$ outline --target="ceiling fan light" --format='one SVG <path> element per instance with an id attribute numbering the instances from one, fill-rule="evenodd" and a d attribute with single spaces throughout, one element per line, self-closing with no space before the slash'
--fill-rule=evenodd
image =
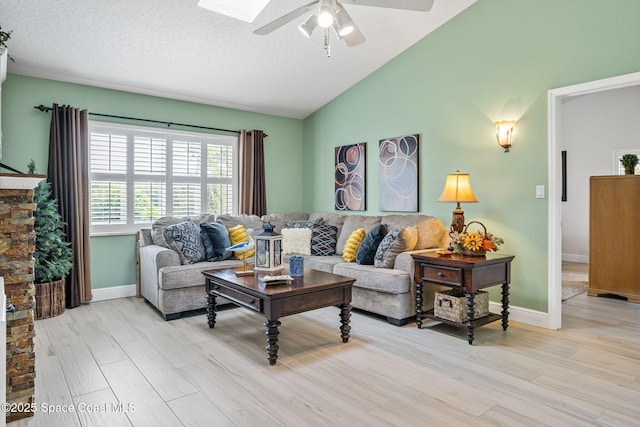
<path id="1" fill-rule="evenodd" d="M 317 27 L 318 23 L 318 18 L 315 14 L 310 16 L 309 16 L 305 22 L 299 25 L 299 29 L 306 37 L 310 37 L 315 28 Z"/>
<path id="2" fill-rule="evenodd" d="M 345 9 L 339 6 L 336 11 L 336 20 L 338 31 L 337 31 L 339 36 L 342 37 L 346 36 L 353 32 L 354 28 L 354 24 L 351 18 Z"/>
<path id="3" fill-rule="evenodd" d="M 329 6 L 323 5 L 320 10 L 320 13 L 317 18 L 317 22 L 320 27 L 324 28 L 328 28 L 333 24 L 334 16 L 333 12 Z"/>

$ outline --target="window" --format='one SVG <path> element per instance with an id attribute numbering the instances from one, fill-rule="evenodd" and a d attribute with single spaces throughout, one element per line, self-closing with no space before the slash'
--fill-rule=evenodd
<path id="1" fill-rule="evenodd" d="M 91 217 L 91 233 L 131 233 L 163 216 L 190 216 L 208 213 L 218 215 L 237 212 L 237 137 L 162 130 L 148 128 L 90 122 Z"/>

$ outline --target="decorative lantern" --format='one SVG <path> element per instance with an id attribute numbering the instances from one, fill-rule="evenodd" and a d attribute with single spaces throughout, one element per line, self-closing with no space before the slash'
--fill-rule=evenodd
<path id="1" fill-rule="evenodd" d="M 255 241 L 255 266 L 254 270 L 259 271 L 266 271 L 271 272 L 281 270 L 284 268 L 282 257 L 282 235 L 274 231 L 273 226 L 269 223 L 267 223 L 263 226 L 264 232 L 254 237 Z"/>

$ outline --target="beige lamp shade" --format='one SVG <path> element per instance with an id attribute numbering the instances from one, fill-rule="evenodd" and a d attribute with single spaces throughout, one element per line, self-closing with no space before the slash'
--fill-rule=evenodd
<path id="1" fill-rule="evenodd" d="M 448 174 L 446 180 L 442 194 L 438 200 L 440 202 L 478 202 L 471 188 L 469 177 L 469 174 L 461 174 L 460 171 L 456 171 L 456 174 Z"/>

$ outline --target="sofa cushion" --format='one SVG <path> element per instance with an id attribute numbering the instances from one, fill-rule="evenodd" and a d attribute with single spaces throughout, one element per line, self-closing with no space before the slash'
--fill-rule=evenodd
<path id="1" fill-rule="evenodd" d="M 183 222 L 167 226 L 164 230 L 165 239 L 171 249 L 176 250 L 181 256 L 181 260 L 182 264 L 191 264 L 203 261 L 207 258 L 200 234 L 200 227 L 193 222 L 194 221 L 190 219 Z"/>
<path id="2" fill-rule="evenodd" d="M 282 231 L 282 248 L 283 254 L 288 254 L 311 255 L 311 240 L 312 232 L 311 228 L 304 228 L 284 228 Z"/>
<path id="3" fill-rule="evenodd" d="M 397 294 L 411 292 L 413 279 L 412 275 L 403 270 L 391 269 L 379 269 L 374 266 L 343 262 L 334 266 L 334 274 L 342 275 L 355 278 L 354 287 L 377 291 L 382 293 Z"/>
<path id="4" fill-rule="evenodd" d="M 228 229 L 231 245 L 235 245 L 244 242 L 248 241 L 247 231 L 244 225 L 239 224 Z M 246 252 L 234 251 L 235 258 L 240 260 L 248 258 L 255 254 L 255 250 L 252 249 Z"/>
<path id="5" fill-rule="evenodd" d="M 323 219 L 323 224 L 328 225 L 335 226 L 337 229 L 337 233 L 339 237 L 346 216 L 345 214 L 341 214 L 326 212 L 316 212 L 309 215 L 309 220 L 315 220 L 321 218 Z"/>
<path id="6" fill-rule="evenodd" d="M 439 247 L 445 233 L 445 229 L 440 219 L 431 216 L 423 215 L 395 215 L 384 215 L 382 222 L 387 225 L 390 230 L 398 228 L 403 228 L 414 225 L 418 228 L 418 240 L 414 249 L 426 249 Z"/>
<path id="7" fill-rule="evenodd" d="M 347 215 L 344 221 L 342 228 L 339 233 L 336 248 L 336 253 L 341 256 L 346 243 L 352 232 L 360 228 L 364 228 L 365 232 L 367 232 L 377 225 L 381 223 L 381 216 L 350 215 Z"/>
<path id="8" fill-rule="evenodd" d="M 165 290 L 186 288 L 203 285 L 205 284 L 205 278 L 202 272 L 211 269 L 230 267 L 242 265 L 242 261 L 234 260 L 225 260 L 214 262 L 201 262 L 196 264 L 176 266 L 170 266 L 162 268 L 158 271 L 159 279 L 158 287 Z M 201 297 L 205 298 L 204 289 Z"/>
<path id="9" fill-rule="evenodd" d="M 342 256 L 334 255 L 329 256 L 306 256 L 304 262 L 305 267 L 310 269 L 333 273 L 334 266 L 339 263 L 344 263 Z"/>
<path id="10" fill-rule="evenodd" d="M 269 223 L 275 228 L 273 229 L 280 234 L 282 229 L 286 228 L 286 221 L 309 220 L 309 214 L 300 212 L 295 212 L 293 213 L 274 213 L 265 215 L 261 218 L 264 223 Z"/>
<path id="11" fill-rule="evenodd" d="M 337 227 L 330 225 L 324 224 L 313 228 L 312 230 L 311 247 L 311 255 L 322 256 L 327 256 L 334 255 L 336 251 L 337 235 Z"/>
<path id="12" fill-rule="evenodd" d="M 374 265 L 374 258 L 379 245 L 386 235 L 387 233 L 387 227 L 381 223 L 375 226 L 366 234 L 359 247 L 356 256 L 356 263 L 364 265 Z"/>
<path id="13" fill-rule="evenodd" d="M 393 268 L 396 258 L 400 253 L 413 250 L 417 242 L 418 237 L 417 226 L 412 226 L 393 230 L 388 233 L 380 244 L 376 253 L 374 260 L 374 265 L 378 268 Z"/>
<path id="14" fill-rule="evenodd" d="M 263 226 L 263 222 L 260 216 L 254 215 L 248 215 L 244 214 L 238 215 L 225 214 L 217 217 L 216 220 L 223 223 L 228 230 L 238 225 L 243 225 L 247 229 L 252 228 L 250 229 L 260 228 Z"/>
<path id="15" fill-rule="evenodd" d="M 343 249 L 342 254 L 343 260 L 347 262 L 354 262 L 356 258 L 357 252 L 360 245 L 366 234 L 365 228 L 360 228 L 353 231 L 347 240 Z"/>
<path id="16" fill-rule="evenodd" d="M 164 230 L 167 226 L 180 223 L 190 219 L 197 225 L 203 222 L 212 221 L 215 219 L 213 215 L 207 214 L 203 214 L 195 217 L 162 217 L 156 220 L 152 224 L 152 236 L 153 244 L 169 248 L 170 247 L 164 236 Z"/>
<path id="17" fill-rule="evenodd" d="M 323 223 L 323 218 L 317 218 L 313 220 L 298 220 L 296 221 L 290 220 L 285 223 L 285 228 L 307 228 L 311 229 L 320 225 Z"/>
<path id="18" fill-rule="evenodd" d="M 227 247 L 231 246 L 231 243 L 228 231 L 222 222 L 217 221 L 213 222 L 209 222 L 201 223 L 200 226 L 209 242 L 208 246 L 205 239 L 202 240 L 205 242 L 206 260 L 212 262 L 225 259 L 229 259 L 233 256 L 233 252 L 226 251 Z"/>

